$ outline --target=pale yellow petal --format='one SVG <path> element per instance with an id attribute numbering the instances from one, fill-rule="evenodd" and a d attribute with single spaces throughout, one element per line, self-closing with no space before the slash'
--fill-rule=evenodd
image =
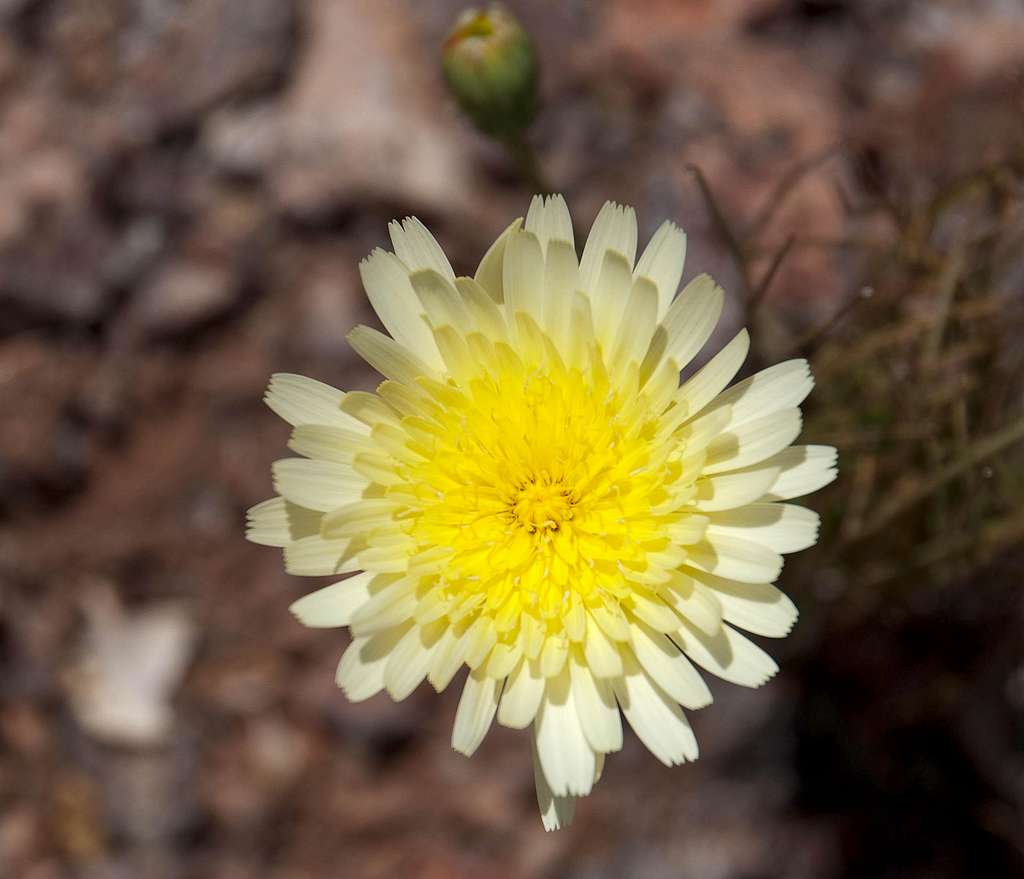
<path id="1" fill-rule="evenodd" d="M 684 621 L 682 628 L 672 636 L 690 659 L 708 671 L 730 682 L 747 687 L 759 687 L 768 681 L 779 670 L 775 661 L 765 652 L 727 625 L 723 625 L 715 636 L 708 636 Z"/>
<path id="2" fill-rule="evenodd" d="M 393 339 L 372 328 L 364 326 L 357 326 L 348 334 L 347 339 L 352 348 L 368 363 L 385 377 L 401 383 L 412 384 L 421 376 L 435 376 L 436 372 L 414 353 Z"/>
<path id="3" fill-rule="evenodd" d="M 537 799 L 545 831 L 559 829 L 570 825 L 574 817 L 576 798 L 555 796 L 549 786 L 541 768 L 534 738 L 531 735 L 531 744 L 533 759 L 534 776 Z"/>
<path id="4" fill-rule="evenodd" d="M 454 275 L 451 266 L 441 247 L 433 236 L 417 218 L 408 217 L 401 222 L 395 221 L 389 224 L 389 231 L 396 254 L 411 273 L 423 269 L 432 269 L 454 282 Z"/>
<path id="5" fill-rule="evenodd" d="M 820 516 L 812 510 L 794 504 L 776 503 L 755 503 L 738 509 L 710 514 L 708 518 L 708 533 L 712 539 L 716 535 L 740 538 L 760 543 L 780 553 L 791 553 L 808 548 L 816 542 L 820 523 Z"/>
<path id="6" fill-rule="evenodd" d="M 638 622 L 633 629 L 632 647 L 636 658 L 647 674 L 669 697 L 689 709 L 699 709 L 711 703 L 712 696 L 704 680 L 675 644 L 664 634 Z"/>
<path id="7" fill-rule="evenodd" d="M 565 200 L 560 194 L 546 196 L 536 195 L 532 198 L 525 222 L 525 229 L 535 235 L 545 253 L 550 241 L 554 239 L 566 242 L 572 247 L 574 240 L 572 222 Z"/>
<path id="8" fill-rule="evenodd" d="M 349 625 L 356 610 L 371 598 L 370 583 L 374 575 L 365 571 L 304 596 L 292 604 L 289 609 L 303 625 L 310 627 L 339 627 Z"/>
<path id="9" fill-rule="evenodd" d="M 496 303 L 504 302 L 503 264 L 506 247 L 509 237 L 522 226 L 522 218 L 518 218 L 509 225 L 489 249 L 484 256 L 473 279 L 493 298 Z"/>
<path id="10" fill-rule="evenodd" d="M 560 796 L 582 796 L 589 793 L 593 785 L 596 766 L 596 754 L 585 737 L 577 710 L 568 667 L 564 665 L 558 676 L 548 679 L 545 694 L 534 724 L 537 751 L 543 773 L 553 793 Z"/>
<path id="11" fill-rule="evenodd" d="M 659 320 L 664 317 L 677 290 L 683 271 L 686 254 L 686 234 L 670 221 L 665 221 L 657 230 L 637 262 L 634 274 L 637 278 L 649 278 L 655 285 L 658 291 L 658 303 L 657 316 Z"/>
<path id="12" fill-rule="evenodd" d="M 818 490 L 833 481 L 837 475 L 837 450 L 826 446 L 808 445 L 790 447 L 762 463 L 761 467 L 775 467 L 778 471 L 777 476 L 766 489 L 761 501 L 785 500 L 805 495 Z"/>
<path id="13" fill-rule="evenodd" d="M 471 756 L 481 744 L 493 721 L 504 681 L 487 677 L 480 668 L 468 675 L 456 713 L 452 737 L 452 748 L 467 756 Z"/>
<path id="14" fill-rule="evenodd" d="M 498 711 L 498 722 L 504 726 L 517 729 L 523 729 L 530 725 L 535 718 L 545 691 L 545 678 L 540 672 L 537 662 L 523 657 L 508 677 Z"/>
<path id="15" fill-rule="evenodd" d="M 573 697 L 583 732 L 591 748 L 598 753 L 617 751 L 622 748 L 622 731 L 620 715 L 611 683 L 605 678 L 595 677 L 578 646 L 571 653 L 569 667 Z"/>
<path id="16" fill-rule="evenodd" d="M 384 689 L 384 671 L 390 656 L 411 625 L 409 623 L 390 630 L 365 637 L 355 637 L 343 655 L 336 670 L 336 682 L 351 702 L 360 702 L 372 697 Z"/>
<path id="17" fill-rule="evenodd" d="M 350 430 L 365 434 L 365 427 L 341 410 L 341 406 L 345 397 L 344 393 L 323 383 L 303 376 L 283 373 L 272 375 L 264 400 L 276 414 L 293 426 L 312 424 L 322 424 Z"/>
<path id="18" fill-rule="evenodd" d="M 288 458 L 273 462 L 272 471 L 275 490 L 288 501 L 311 510 L 327 512 L 358 500 L 368 485 L 366 479 L 346 465 L 328 461 L 299 458 Z"/>
<path id="19" fill-rule="evenodd" d="M 305 508 L 290 502 L 282 497 L 274 497 L 254 506 L 247 511 L 247 539 L 258 544 L 282 548 L 295 541 L 309 536 L 319 534 L 323 514 L 318 511 Z"/>
<path id="20" fill-rule="evenodd" d="M 698 748 L 695 736 L 679 705 L 658 686 L 643 669 L 629 648 L 622 648 L 624 676 L 612 680 L 617 699 L 628 721 L 645 746 L 663 763 L 670 766 L 697 759 Z"/>
<path id="21" fill-rule="evenodd" d="M 596 217 L 585 244 L 580 266 L 581 288 L 589 292 L 594 290 L 601 272 L 606 252 L 612 251 L 622 255 L 632 271 L 637 242 L 637 226 L 634 208 L 621 206 L 613 202 L 606 202 Z"/>
<path id="22" fill-rule="evenodd" d="M 371 304 L 387 330 L 397 342 L 417 355 L 425 363 L 437 370 L 441 367 L 441 359 L 425 321 L 425 311 L 410 282 L 409 270 L 394 254 L 377 248 L 370 256 L 361 262 L 359 268 L 364 287 Z"/>

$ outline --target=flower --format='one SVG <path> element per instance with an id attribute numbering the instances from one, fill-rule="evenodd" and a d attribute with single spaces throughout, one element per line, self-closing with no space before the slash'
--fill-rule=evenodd
<path id="1" fill-rule="evenodd" d="M 273 464 L 276 497 L 249 510 L 249 540 L 283 548 L 286 570 L 297 575 L 356 574 L 299 599 L 291 609 L 308 626 L 349 626 L 353 637 L 337 668 L 337 683 L 354 702 L 384 691 L 400 701 L 426 679 L 441 692 L 464 665 L 469 668 L 454 721 L 453 748 L 470 756 L 495 720 L 511 728 L 530 728 L 538 799 L 545 829 L 564 825 L 601 774 L 604 756 L 622 747 L 621 713 L 653 754 L 667 766 L 697 759 L 698 745 L 682 709 L 699 709 L 713 700 L 696 666 L 738 685 L 759 687 L 777 672 L 775 661 L 737 629 L 768 637 L 784 637 L 795 623 L 797 608 L 775 585 L 786 554 L 816 542 L 819 516 L 786 500 L 815 491 L 835 478 L 836 453 L 829 446 L 791 446 L 801 429 L 800 404 L 813 386 L 805 360 L 787 360 L 726 389 L 746 357 L 749 336 L 743 330 L 681 385 L 680 372 L 707 343 L 723 309 L 723 293 L 706 274 L 675 295 L 683 269 L 686 236 L 671 223 L 662 224 L 634 266 L 638 230 L 633 209 L 607 203 L 597 217 L 578 262 L 565 201 L 534 197 L 525 221 L 516 220 L 486 253 L 474 278 L 456 277 L 436 240 L 415 218 L 389 226 L 395 252 L 376 250 L 359 266 L 368 297 L 390 335 L 360 326 L 348 338 L 358 353 L 387 378 L 374 393 L 340 391 L 300 375 L 274 375 L 265 401 L 294 428 L 289 446 L 298 455 Z"/>

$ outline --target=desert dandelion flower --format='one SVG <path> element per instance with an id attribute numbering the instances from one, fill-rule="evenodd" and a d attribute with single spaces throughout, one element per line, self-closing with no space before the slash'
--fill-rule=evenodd
<path id="1" fill-rule="evenodd" d="M 296 601 L 291 610 L 307 626 L 351 627 L 352 640 L 337 668 L 337 683 L 354 702 L 384 691 L 400 701 L 425 680 L 441 692 L 464 665 L 469 668 L 454 721 L 453 748 L 470 756 L 494 722 L 531 731 L 537 796 L 546 829 L 571 821 L 575 799 L 591 792 L 606 755 L 622 747 L 621 712 L 650 751 L 667 766 L 696 759 L 699 748 L 682 709 L 708 705 L 712 694 L 695 666 L 741 686 L 759 687 L 778 670 L 774 660 L 737 630 L 782 638 L 797 619 L 794 604 L 774 586 L 786 554 L 815 543 L 818 515 L 785 501 L 817 490 L 836 476 L 834 448 L 792 445 L 801 429 L 800 404 L 813 386 L 806 361 L 791 359 L 727 388 L 746 357 L 749 336 L 743 330 L 682 385 L 679 372 L 705 345 L 720 316 L 724 293 L 704 274 L 676 294 L 683 268 L 685 236 L 673 223 L 662 224 L 636 263 L 637 227 L 633 209 L 609 203 L 600 211 L 578 261 L 566 204 L 560 196 L 533 199 L 525 221 L 514 222 L 486 253 L 474 278 L 456 276 L 437 242 L 415 218 L 390 224 L 393 252 L 376 249 L 360 266 L 365 289 L 389 335 L 361 326 L 349 336 L 352 347 L 386 378 L 375 393 L 344 393 L 306 377 L 273 376 L 265 401 L 294 428 L 289 445 L 298 456 L 273 465 L 276 496 L 249 511 L 249 539 L 284 549 L 286 571 L 296 575 L 352 575 Z"/>

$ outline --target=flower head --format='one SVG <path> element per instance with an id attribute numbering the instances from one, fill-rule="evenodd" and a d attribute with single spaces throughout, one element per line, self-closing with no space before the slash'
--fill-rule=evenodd
<path id="1" fill-rule="evenodd" d="M 481 131 L 493 137 L 508 138 L 520 134 L 533 119 L 539 107 L 538 88 L 538 64 L 532 40 L 516 19 L 500 5 L 492 4 L 488 10 L 468 9 L 459 17 L 442 47 L 441 54 L 442 71 L 449 88 L 463 110 Z"/>
<path id="2" fill-rule="evenodd" d="M 513 728 L 532 727 L 535 779 L 545 828 L 570 821 L 576 798 L 590 793 L 607 754 L 622 747 L 621 712 L 650 751 L 667 766 L 696 759 L 699 748 L 681 708 L 698 709 L 713 698 L 695 665 L 742 686 L 760 686 L 778 670 L 774 660 L 737 630 L 783 637 L 796 621 L 796 607 L 774 586 L 785 554 L 815 543 L 818 515 L 784 501 L 816 490 L 835 478 L 835 450 L 820 446 L 792 446 L 801 428 L 799 405 L 813 386 L 806 361 L 792 359 L 726 388 L 746 358 L 749 338 L 744 330 L 681 385 L 680 372 L 705 346 L 720 316 L 724 293 L 704 274 L 676 293 L 683 270 L 685 235 L 671 223 L 663 224 L 634 265 L 638 230 L 633 210 L 609 203 L 599 213 L 578 261 L 567 206 L 558 196 L 533 199 L 525 223 L 516 220 L 491 247 L 473 278 L 456 277 L 435 238 L 414 218 L 390 225 L 394 252 L 377 250 L 360 266 L 367 293 L 389 335 L 361 326 L 350 335 L 351 345 L 386 378 L 375 394 L 339 391 L 306 377 L 275 375 L 265 399 L 294 429 L 289 447 L 300 456 L 274 464 L 276 496 L 250 510 L 250 540 L 284 548 L 286 569 L 296 575 L 356 574 L 301 598 L 291 609 L 308 626 L 350 626 L 353 638 L 337 669 L 337 683 L 354 702 L 386 690 L 394 700 L 406 697 L 425 679 L 440 692 L 468 665 L 454 727 L 452 746 L 468 756 L 476 750 L 494 720 Z"/>

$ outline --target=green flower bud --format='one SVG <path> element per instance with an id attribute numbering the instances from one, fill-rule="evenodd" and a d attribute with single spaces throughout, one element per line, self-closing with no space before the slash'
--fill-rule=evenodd
<path id="1" fill-rule="evenodd" d="M 538 108 L 538 66 L 532 41 L 514 17 L 500 6 L 494 5 L 484 12 L 472 8 L 462 13 L 442 47 L 442 66 L 445 78 L 461 108 L 481 131 L 495 138 L 507 140 L 519 136 L 534 118 Z"/>

